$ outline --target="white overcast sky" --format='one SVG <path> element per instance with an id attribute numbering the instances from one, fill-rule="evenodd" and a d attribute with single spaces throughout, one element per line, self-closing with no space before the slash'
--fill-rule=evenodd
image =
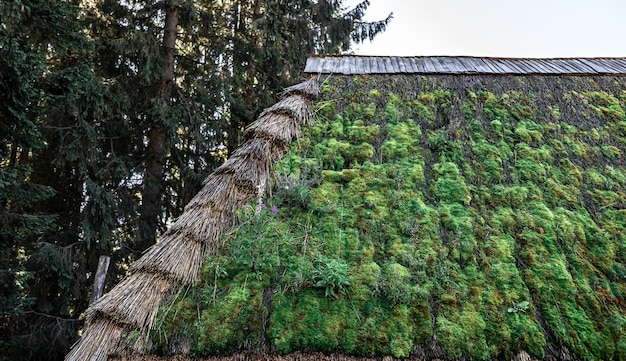
<path id="1" fill-rule="evenodd" d="M 380 35 L 372 42 L 367 41 L 363 44 L 353 46 L 353 53 L 363 55 L 394 55 L 403 56 L 454 55 L 508 57 L 626 57 L 626 0 L 370 0 L 371 4 L 366 13 L 366 20 L 384 19 L 389 12 L 393 12 L 394 16 L 386 32 Z M 345 4 L 350 8 L 360 0 L 347 0 Z"/>

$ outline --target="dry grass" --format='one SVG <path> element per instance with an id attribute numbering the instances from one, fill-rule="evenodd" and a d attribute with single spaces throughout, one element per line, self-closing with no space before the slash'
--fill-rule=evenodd
<path id="1" fill-rule="evenodd" d="M 118 324 L 109 319 L 100 319 L 92 321 L 89 325 L 89 332 L 85 332 L 65 358 L 69 360 L 82 360 L 86 361 L 93 360 L 106 360 L 111 349 L 118 343 L 124 328 Z"/>
<path id="2" fill-rule="evenodd" d="M 124 324 L 137 329 L 142 329 L 151 325 L 160 303 L 163 297 L 172 285 L 172 281 L 162 277 L 162 274 L 153 274 L 142 272 L 138 273 L 132 273 L 125 279 L 108 293 L 91 306 L 86 312 L 86 318 L 90 321 L 105 317 L 110 319 L 117 323 Z"/>
<path id="3" fill-rule="evenodd" d="M 310 120 L 311 114 L 309 102 L 319 94 L 318 84 L 314 79 L 288 88 L 282 93 L 283 99 L 263 113 L 261 117 L 247 128 L 244 134 L 245 142 L 228 160 L 206 179 L 202 189 L 185 208 L 184 212 L 154 246 L 149 249 L 141 258 L 131 265 L 129 276 L 89 308 L 86 312 L 86 327 L 81 339 L 66 357 L 66 361 L 104 361 L 115 348 L 129 348 L 118 344 L 123 332 L 141 331 L 140 339 L 144 339 L 148 333 L 161 303 L 174 286 L 191 284 L 196 280 L 205 255 L 218 253 L 222 246 L 221 235 L 236 224 L 235 214 L 238 208 L 245 206 L 258 197 L 268 183 L 272 166 L 284 155 L 292 141 L 302 135 L 301 126 Z"/>
<path id="4" fill-rule="evenodd" d="M 300 124 L 285 114 L 280 114 L 271 113 L 262 115 L 258 122 L 252 123 L 244 132 L 244 137 L 247 139 L 257 138 L 258 139 L 265 139 L 271 143 L 281 151 L 288 149 L 288 145 L 295 139 L 301 137 L 302 133 L 301 134 Z"/>
<path id="5" fill-rule="evenodd" d="M 205 244 L 193 234 L 187 234 L 186 230 L 182 228 L 176 231 L 169 231 L 169 237 L 167 237 L 148 250 L 144 256 L 131 265 L 131 272 L 142 272 L 154 274 L 160 274 L 176 283 L 189 284 L 194 282 L 198 276 L 198 271 L 203 261 Z"/>

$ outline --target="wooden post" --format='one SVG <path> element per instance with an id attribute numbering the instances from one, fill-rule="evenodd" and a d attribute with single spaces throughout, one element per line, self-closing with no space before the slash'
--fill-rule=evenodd
<path id="1" fill-rule="evenodd" d="M 108 269 L 110 262 L 110 257 L 105 255 L 100 256 L 96 274 L 94 280 L 94 282 L 89 304 L 91 305 L 101 297 L 103 292 L 106 277 Z"/>

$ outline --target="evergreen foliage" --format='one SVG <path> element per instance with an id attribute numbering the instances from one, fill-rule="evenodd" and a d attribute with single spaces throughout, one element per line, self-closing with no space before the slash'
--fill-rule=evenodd
<path id="1" fill-rule="evenodd" d="M 96 0 L 9 0 L 0 2 L 0 153 L 0 308 L 2 312 L 0 339 L 0 359 L 23 360 L 61 360 L 79 333 L 100 254 L 113 257 L 105 291 L 122 278 L 131 263 L 146 250 L 199 189 L 204 178 L 227 157 L 239 142 L 242 129 L 275 100 L 275 93 L 301 79 L 306 55 L 317 51 L 334 52 L 347 49 L 351 35 L 361 41 L 383 31 L 390 18 L 373 24 L 361 21 L 369 2 L 363 2 L 353 11 L 343 12 L 342 1 L 282 1 Z M 166 23 L 174 27 L 174 46 L 164 41 Z"/>
<path id="2" fill-rule="evenodd" d="M 56 87 L 63 86 L 62 72 L 73 71 L 70 63 L 73 56 L 85 49 L 86 43 L 78 33 L 77 23 L 64 20 L 74 18 L 79 8 L 70 2 L 28 1 L 10 1 L 0 4 L 0 14 L 2 21 L 0 36 L 0 134 L 3 141 L 0 148 L 0 288 L 1 305 L 0 344 L 3 350 L 0 359 L 14 360 L 25 359 L 59 358 L 71 344 L 80 324 L 73 318 L 79 315 L 73 311 L 77 298 L 81 298 L 79 279 L 85 279 L 76 273 L 72 265 L 72 247 L 51 238 L 56 232 L 62 232 L 61 220 L 65 214 L 43 205 L 64 194 L 64 187 L 55 187 L 48 175 L 42 178 L 40 172 L 44 166 L 39 159 L 49 151 L 49 140 L 46 134 L 48 116 L 53 116 L 57 103 L 66 96 L 55 92 Z"/>
<path id="3" fill-rule="evenodd" d="M 152 338 L 163 354 L 175 350 L 178 342 L 191 342 L 192 355 L 225 354 L 242 350 L 343 352 L 351 355 L 408 357 L 412 355 L 479 360 L 510 358 L 521 349 L 538 358 L 597 360 L 621 360 L 626 358 L 625 289 L 626 235 L 626 164 L 620 155 L 626 145 L 626 87 L 620 78 L 600 77 L 480 76 L 402 76 L 336 76 L 327 78 L 315 121 L 276 170 L 272 191 L 256 214 L 254 205 L 241 210 L 242 225 L 226 236 L 224 253 L 207 259 L 200 282 L 164 306 Z"/>

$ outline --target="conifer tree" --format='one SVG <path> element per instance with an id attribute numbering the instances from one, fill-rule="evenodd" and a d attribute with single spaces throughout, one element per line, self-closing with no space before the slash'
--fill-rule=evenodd
<path id="1" fill-rule="evenodd" d="M 2 311 L 0 346 L 11 350 L 1 356 L 12 360 L 61 359 L 81 328 L 80 314 L 87 306 L 99 255 L 105 254 L 113 257 L 106 284 L 114 284 L 123 276 L 128 265 L 156 240 L 168 221 L 179 215 L 208 173 L 218 166 L 238 143 L 243 128 L 275 100 L 275 93 L 300 80 L 307 53 L 346 51 L 351 39 L 361 41 L 382 31 L 390 18 L 371 24 L 361 22 L 368 0 L 347 13 L 342 10 L 343 1 L 313 0 L 230 0 L 218 2 L 206 0 L 58 0 L 12 0 L 0 2 L 0 135 L 4 141 L 0 147 L 0 307 Z"/>
<path id="2" fill-rule="evenodd" d="M 78 329 L 77 314 L 71 314 L 71 286 L 74 277 L 71 261 L 62 254 L 63 246 L 50 239 L 50 235 L 58 230 L 58 214 L 46 206 L 46 202 L 59 195 L 59 191 L 37 175 L 40 165 L 38 157 L 48 151 L 46 137 L 43 131 L 47 107 L 53 100 L 48 87 L 54 72 L 50 64 L 57 63 L 69 53 L 77 50 L 78 39 L 74 23 L 63 23 L 59 20 L 71 18 L 78 7 L 66 2 L 30 1 L 9 1 L 0 4 L 0 137 L 4 140 L 0 145 L 0 307 L 2 314 L 0 329 L 1 359 L 20 360 L 58 357 L 68 347 Z"/>

